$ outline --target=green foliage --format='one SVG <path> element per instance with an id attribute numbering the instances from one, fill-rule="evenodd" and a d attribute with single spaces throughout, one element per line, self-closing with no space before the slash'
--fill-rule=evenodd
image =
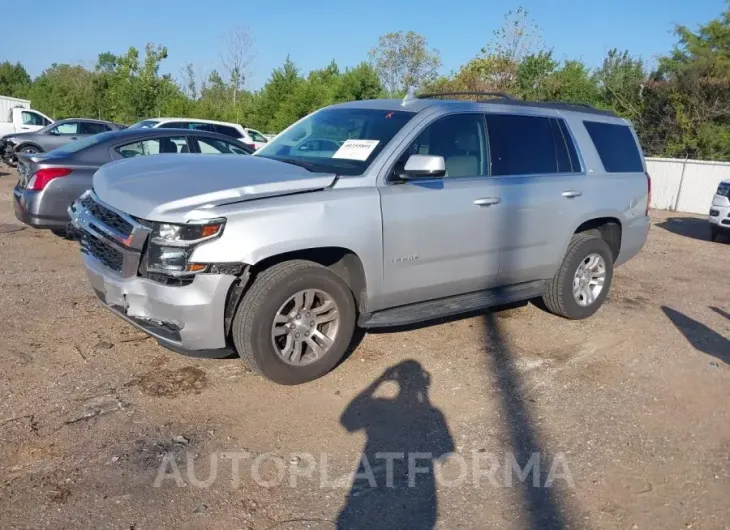
<path id="1" fill-rule="evenodd" d="M 31 79 L 24 67 L 20 63 L 12 64 L 8 61 L 0 62 L 0 94 L 12 97 L 18 97 L 22 98 L 27 96 L 31 83 Z"/>
<path id="2" fill-rule="evenodd" d="M 162 116 L 200 117 L 241 123 L 266 132 L 277 132 L 315 110 L 339 102 L 403 95 L 411 86 L 426 91 L 503 91 L 527 100 L 584 103 L 613 111 L 633 122 L 647 154 L 730 160 L 730 5 L 724 13 L 693 31 L 685 26 L 676 27 L 677 45 L 666 57 L 659 58 L 657 70 L 649 73 L 644 62 L 625 51 L 610 49 L 599 68 L 591 69 L 579 60 L 558 60 L 543 43 L 540 30 L 522 7 L 507 14 L 503 25 L 475 56 L 450 75 L 437 76 L 441 63 L 438 51 L 429 48 L 426 37 L 410 31 L 384 34 L 369 55 L 369 61 L 343 71 L 333 60 L 323 68 L 303 74 L 289 57 L 273 71 L 260 91 L 246 91 L 247 69 L 253 55 L 252 42 L 245 28 L 239 28 L 226 35 L 227 52 L 222 55 L 222 69 L 202 74 L 191 64 L 184 65 L 179 82 L 159 73 L 167 55 L 167 48 L 148 44 L 143 53 L 131 46 L 125 54 L 100 53 L 93 71 L 78 65 L 53 64 L 33 81 L 20 63 L 0 62 L 0 95 L 32 98 L 33 106 L 56 118 L 86 116 L 131 123 L 144 118 Z"/>
<path id="3" fill-rule="evenodd" d="M 412 31 L 405 32 L 402 31 L 383 35 L 379 40 L 378 45 L 369 51 L 369 55 L 373 66 L 379 75 L 387 92 L 394 95 L 403 95 L 411 88 L 419 88 L 437 78 L 437 72 L 441 65 L 441 60 L 438 50 L 433 49 L 429 50 L 427 41 L 425 37 Z"/>

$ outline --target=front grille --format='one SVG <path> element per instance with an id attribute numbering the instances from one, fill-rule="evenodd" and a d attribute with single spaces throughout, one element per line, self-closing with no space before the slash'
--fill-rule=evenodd
<path id="1" fill-rule="evenodd" d="M 105 266 L 119 273 L 122 273 L 123 263 L 123 253 L 112 247 L 107 243 L 86 232 L 82 232 L 80 242 L 83 251 L 100 261 Z"/>
<path id="2" fill-rule="evenodd" d="M 132 231 L 133 227 L 129 222 L 113 211 L 94 201 L 90 195 L 88 195 L 82 200 L 81 205 L 88 210 L 91 215 L 106 225 L 112 227 L 123 235 L 128 236 Z"/>

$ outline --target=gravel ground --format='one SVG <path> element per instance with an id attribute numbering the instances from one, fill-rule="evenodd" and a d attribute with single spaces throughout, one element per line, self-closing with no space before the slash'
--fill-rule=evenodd
<path id="1" fill-rule="evenodd" d="M 18 228 L 12 212 L 11 191 L 16 175 L 0 168 L 0 290 L 0 362 L 0 518 L 3 528 L 157 529 L 161 528 L 324 529 L 337 528 L 727 528 L 730 520 L 730 374 L 730 245 L 709 242 L 704 220 L 669 212 L 655 212 L 649 241 L 639 256 L 616 271 L 610 296 L 602 311 L 587 321 L 573 322 L 554 317 L 532 304 L 413 329 L 364 335 L 351 356 L 327 377 L 299 387 L 279 387 L 247 371 L 239 359 L 198 360 L 168 352 L 100 306 L 87 283 L 76 246 L 45 231 Z M 363 454 L 368 462 L 353 482 L 350 478 Z"/>

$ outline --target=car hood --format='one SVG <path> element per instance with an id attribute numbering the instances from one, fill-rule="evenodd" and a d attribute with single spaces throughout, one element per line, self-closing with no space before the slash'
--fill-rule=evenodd
<path id="1" fill-rule="evenodd" d="M 104 166 L 96 172 L 93 178 L 93 190 L 102 201 L 119 210 L 139 218 L 157 221 L 182 222 L 211 216 L 210 209 L 222 204 L 291 193 L 323 189 L 331 185 L 337 177 L 333 174 L 312 173 L 301 167 L 265 158 L 245 155 L 225 155 L 172 154 L 140 157 L 116 161 Z"/>
<path id="2" fill-rule="evenodd" d="M 13 133 L 2 136 L 0 140 L 11 140 L 11 138 L 14 142 L 16 138 L 20 140 L 32 138 L 38 134 L 35 131 L 24 133 Z M 20 143 L 19 141 L 14 143 Z"/>

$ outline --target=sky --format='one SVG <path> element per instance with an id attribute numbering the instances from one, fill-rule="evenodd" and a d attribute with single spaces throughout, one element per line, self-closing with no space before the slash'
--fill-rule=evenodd
<path id="1" fill-rule="evenodd" d="M 669 52 L 677 40 L 672 31 L 678 23 L 693 28 L 719 16 L 725 8 L 725 0 L 618 0 L 593 2 L 586 0 L 519 0 L 515 2 L 488 0 L 462 0 L 454 3 L 433 1 L 369 0 L 361 3 L 321 0 L 315 3 L 290 0 L 267 2 L 252 0 L 127 0 L 120 2 L 97 0 L 36 0 L 31 18 L 26 14 L 16 23 L 4 23 L 0 38 L 0 60 L 21 61 L 32 76 L 36 76 L 53 63 L 72 63 L 93 67 L 99 52 L 123 53 L 132 45 L 142 49 L 148 41 L 167 46 L 168 56 L 160 70 L 179 78 L 183 65 L 192 62 L 199 73 L 221 68 L 222 36 L 234 28 L 245 25 L 253 39 L 256 55 L 252 64 L 247 89 L 258 89 L 266 82 L 273 68 L 279 66 L 289 54 L 303 73 L 326 66 L 333 58 L 341 67 L 354 66 L 367 58 L 368 50 L 377 44 L 378 37 L 388 32 L 412 30 L 426 36 L 429 46 L 440 51 L 443 64 L 442 73 L 449 73 L 476 55 L 502 24 L 506 13 L 522 5 L 541 29 L 543 40 L 558 59 L 580 58 L 592 67 L 599 66 L 610 48 L 625 49 L 655 65 L 657 56 Z M 6 9 L 5 16 L 13 17 Z"/>

